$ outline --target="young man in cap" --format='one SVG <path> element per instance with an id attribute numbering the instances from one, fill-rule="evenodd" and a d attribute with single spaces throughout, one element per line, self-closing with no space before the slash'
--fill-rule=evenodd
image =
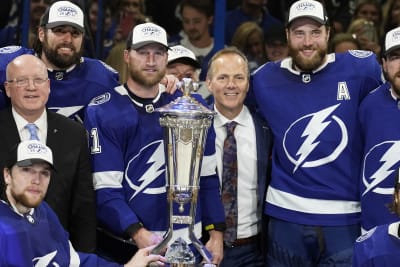
<path id="1" fill-rule="evenodd" d="M 210 94 L 203 82 L 199 82 L 199 74 L 201 66 L 197 60 L 193 52 L 189 49 L 185 47 L 180 45 L 170 47 L 168 51 L 168 62 L 166 72 L 168 74 L 173 75 L 178 78 L 179 82 L 184 78 L 189 78 L 198 83 L 198 89 L 196 92 L 200 94 L 207 101 L 210 95 Z"/>
<path id="2" fill-rule="evenodd" d="M 370 91 L 382 84 L 382 73 L 381 68 L 372 52 L 364 51 L 352 51 L 342 54 L 326 54 L 330 31 L 324 7 L 320 2 L 312 0 L 301 0 L 293 3 L 290 9 L 286 31 L 289 48 L 289 57 L 279 62 L 266 64 L 253 74 L 252 85 L 253 100 L 257 103 L 260 112 L 268 122 L 273 133 L 272 175 L 266 198 L 265 212 L 270 218 L 268 229 L 268 246 L 267 266 L 351 266 L 351 261 L 353 244 L 360 232 L 360 209 L 358 180 L 360 172 L 362 149 L 357 115 L 360 102 Z"/>
<path id="3" fill-rule="evenodd" d="M 396 28 L 386 33 L 385 44 L 385 52 L 382 60 L 382 64 L 385 75 L 388 82 L 375 90 L 364 99 L 360 106 L 359 116 L 361 125 L 362 137 L 364 145 L 364 152 L 360 182 L 361 206 L 361 222 L 363 230 L 368 230 L 378 225 L 394 222 L 398 220 L 398 215 L 392 213 L 385 207 L 392 202 L 393 182 L 397 170 L 400 166 L 400 161 L 399 157 L 400 149 L 400 79 L 399 75 L 400 69 L 400 28 Z"/>
<path id="4" fill-rule="evenodd" d="M 35 54 L 44 61 L 47 67 L 52 90 L 47 106 L 51 110 L 79 121 L 83 120 L 84 110 L 92 98 L 103 93 L 118 84 L 118 75 L 115 70 L 98 60 L 82 57 L 83 50 L 84 28 L 84 14 L 81 8 L 77 5 L 69 1 L 56 1 L 45 11 L 38 28 L 38 38 L 33 46 L 33 50 L 17 46 L 0 48 L 0 76 L 1 84 L 5 79 L 5 68 L 9 61 L 19 55 L 28 53 Z"/>
<path id="5" fill-rule="evenodd" d="M 276 61 L 281 60 L 287 57 L 288 55 L 288 47 L 285 29 L 283 26 L 279 25 L 275 25 L 268 28 L 268 29 L 265 33 L 265 50 L 266 56 L 268 61 Z"/>
<path id="6" fill-rule="evenodd" d="M 160 82 L 166 71 L 168 51 L 166 31 L 152 22 L 136 25 L 127 41 L 127 48 L 124 52 L 124 59 L 128 66 L 129 74 L 127 82 L 98 98 L 93 100 L 89 106 L 86 115 L 85 126 L 91 134 L 90 148 L 92 155 L 94 181 L 97 199 L 97 218 L 103 228 L 122 239 L 131 240 L 139 248 L 159 243 L 168 228 L 167 199 L 166 188 L 163 131 L 159 123 L 159 113 L 154 110 L 165 105 L 183 94 L 177 90 L 172 96 L 160 90 Z M 210 230 L 211 238 L 207 245 L 213 256 L 213 263 L 218 264 L 222 258 L 222 232 L 224 228 L 224 214 L 219 192 L 219 182 L 215 170 L 215 161 L 214 132 L 209 130 L 205 149 L 200 181 L 199 203 L 201 207 L 196 214 L 194 230 L 197 237 L 201 234 L 202 227 L 200 221 Z M 177 225 L 173 233 L 183 238 L 188 242 L 187 225 Z M 118 252 L 118 257 L 130 256 L 132 252 L 124 255 Z"/>
<path id="7" fill-rule="evenodd" d="M 103 260 L 96 255 L 77 252 L 68 240 L 68 234 L 61 225 L 57 217 L 44 200 L 54 168 L 52 150 L 38 140 L 28 140 L 20 143 L 10 152 L 6 167 L 3 170 L 4 179 L 6 186 L 2 192 L 0 204 L 0 248 L 0 266 L 93 266 L 105 266 L 116 267 L 120 265 Z M 129 267 L 145 267 L 148 263 L 153 262 L 162 265 L 163 258 L 158 255 L 149 255 L 150 247 L 142 250 L 124 266 Z"/>

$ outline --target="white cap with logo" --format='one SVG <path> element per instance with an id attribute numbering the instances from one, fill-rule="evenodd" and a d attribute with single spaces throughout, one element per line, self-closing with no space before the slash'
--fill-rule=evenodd
<path id="1" fill-rule="evenodd" d="M 289 11 L 288 24 L 289 24 L 294 20 L 298 18 L 305 17 L 311 18 L 312 19 L 322 24 L 326 24 L 328 20 L 326 13 L 326 12 L 323 6 L 320 2 L 313 0 L 301 0 L 293 3 Z"/>
<path id="2" fill-rule="evenodd" d="M 386 34 L 385 43 L 385 53 L 386 55 L 394 50 L 399 49 L 400 47 L 400 27 L 396 27 L 398 28 L 393 29 Z"/>
<path id="3" fill-rule="evenodd" d="M 157 43 L 162 45 L 168 48 L 167 35 L 165 29 L 153 23 L 144 23 L 142 24 L 136 25 L 128 38 L 127 44 L 127 48 L 137 49 L 145 45 L 153 43 Z"/>
<path id="4" fill-rule="evenodd" d="M 36 163 L 46 162 L 52 167 L 54 168 L 53 161 L 53 155 L 51 149 L 47 146 L 39 141 L 35 140 L 29 140 L 25 141 L 22 141 L 15 150 L 11 153 L 9 162 L 8 166 L 16 165 L 20 167 L 25 167 L 30 166 Z"/>
<path id="5" fill-rule="evenodd" d="M 82 32 L 84 32 L 84 16 L 83 12 L 81 8 L 75 4 L 69 1 L 59 1 L 52 4 L 46 11 L 42 19 L 41 26 L 44 26 L 48 28 L 53 28 L 59 26 L 68 25 L 72 26 L 76 28 Z"/>
<path id="6" fill-rule="evenodd" d="M 172 46 L 168 52 L 168 64 L 172 63 L 177 60 L 181 60 L 179 59 L 185 60 L 191 65 L 197 68 L 201 67 L 199 63 L 196 58 L 195 54 L 189 49 L 181 45 L 175 45 L 177 46 Z"/>

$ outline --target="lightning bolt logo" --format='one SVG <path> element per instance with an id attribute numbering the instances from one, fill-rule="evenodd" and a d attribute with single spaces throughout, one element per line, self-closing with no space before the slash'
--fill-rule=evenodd
<path id="1" fill-rule="evenodd" d="M 366 188 L 362 195 L 364 195 L 373 189 L 374 192 L 384 194 L 393 194 L 393 188 L 376 188 L 377 184 L 378 185 L 388 177 L 395 171 L 395 165 L 399 162 L 400 146 L 400 141 L 395 141 L 383 155 L 379 161 L 381 164 L 377 171 L 370 176 L 371 183 L 369 183 L 365 177 L 365 167 L 366 161 L 364 161 L 363 172 L 363 181 Z M 389 142 L 384 142 L 375 146 L 366 154 L 366 159 L 370 155 L 372 151 L 376 149 L 380 146 Z"/>
<path id="2" fill-rule="evenodd" d="M 125 174 L 125 178 L 130 187 L 135 191 L 129 200 L 130 201 L 138 194 L 142 191 L 148 193 L 160 193 L 161 191 L 165 191 L 165 188 L 159 189 L 161 188 L 151 189 L 146 187 L 157 179 L 165 170 L 164 165 L 165 160 L 164 157 L 164 149 L 162 141 L 158 141 L 150 144 L 142 149 L 137 156 L 132 159 L 129 163 Z M 145 172 L 137 181 L 141 182 L 140 186 L 135 185 L 129 177 L 127 172 L 130 168 L 129 167 L 130 164 L 137 159 L 143 151 L 154 145 L 157 146 L 152 155 L 151 155 L 146 163 L 146 167 L 149 166 Z"/>
<path id="3" fill-rule="evenodd" d="M 54 251 L 44 256 L 35 258 L 31 261 L 36 264 L 33 266 L 35 267 L 47 267 L 50 263 L 55 257 L 57 253 L 57 251 Z M 56 263 L 54 263 L 51 265 L 58 267 L 60 266 Z"/>
<path id="4" fill-rule="evenodd" d="M 285 133 L 283 141 L 283 147 L 288 158 L 295 166 L 293 170 L 293 174 L 300 166 L 307 167 L 316 167 L 330 162 L 336 159 L 344 149 L 348 142 L 347 130 L 342 120 L 340 120 L 337 116 L 331 115 L 341 104 L 337 104 L 317 112 L 302 117 L 294 122 Z M 341 130 L 341 139 L 339 144 L 331 154 L 323 158 L 312 161 L 305 161 L 320 143 L 317 139 L 332 122 L 335 121 Z M 291 156 L 286 146 L 286 141 L 288 134 L 296 124 L 305 119 L 307 119 L 311 117 L 301 136 L 306 138 L 305 139 L 297 151 L 296 158 Z M 330 115 L 332 120 L 326 120 Z"/>

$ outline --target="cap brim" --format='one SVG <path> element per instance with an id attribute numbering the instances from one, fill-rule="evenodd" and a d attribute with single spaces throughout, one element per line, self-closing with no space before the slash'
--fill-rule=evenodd
<path id="1" fill-rule="evenodd" d="M 198 69 L 202 67 L 201 66 L 199 62 L 195 60 L 191 59 L 193 58 L 188 57 L 184 56 L 186 57 L 181 57 L 173 59 L 169 61 L 168 60 L 168 65 L 178 62 L 182 62 L 184 64 L 190 65 Z"/>
<path id="2" fill-rule="evenodd" d="M 15 165 L 17 165 L 19 167 L 27 167 L 31 166 L 35 164 L 45 163 L 49 164 L 49 166 L 53 169 L 55 169 L 53 164 L 52 164 L 49 162 L 42 159 L 36 159 L 32 158 L 34 159 L 28 159 L 16 162 Z"/>
<path id="3" fill-rule="evenodd" d="M 390 48 L 386 51 L 385 50 L 385 55 L 387 55 L 395 50 L 400 49 L 400 44 L 398 45 L 396 45 Z"/>
<path id="4" fill-rule="evenodd" d="M 309 18 L 321 24 L 322 25 L 324 25 L 328 22 L 325 20 L 321 20 L 321 18 L 316 16 L 308 15 L 300 15 L 302 16 L 298 16 L 293 18 L 289 21 L 288 21 L 287 25 L 289 26 L 291 23 L 297 19 L 302 18 Z"/>
<path id="5" fill-rule="evenodd" d="M 134 43 L 136 44 L 131 44 L 129 48 L 134 49 L 138 49 L 146 45 L 151 44 L 159 44 L 163 46 L 169 50 L 170 48 L 163 43 L 155 41 L 142 41 L 144 42 Z"/>
<path id="6" fill-rule="evenodd" d="M 47 23 L 46 26 L 45 24 L 46 28 L 50 28 L 50 29 L 55 27 L 62 26 L 71 26 L 77 29 L 82 32 L 84 32 L 84 28 L 79 25 L 75 23 L 69 22 L 64 22 L 61 21 L 57 22 Z"/>

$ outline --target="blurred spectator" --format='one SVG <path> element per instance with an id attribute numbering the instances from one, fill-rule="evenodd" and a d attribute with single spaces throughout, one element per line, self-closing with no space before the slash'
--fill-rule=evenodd
<path id="1" fill-rule="evenodd" d="M 368 21 L 372 21 L 373 22 L 375 26 L 377 31 L 378 37 L 380 39 L 382 33 L 380 32 L 380 28 L 382 24 L 382 12 L 381 7 L 378 1 L 376 0 L 363 0 L 359 1 L 355 9 L 353 16 L 353 21 L 360 18 L 363 18 Z"/>
<path id="2" fill-rule="evenodd" d="M 274 25 L 267 30 L 265 34 L 265 48 L 266 56 L 268 61 L 276 61 L 281 60 L 287 57 L 289 52 L 287 41 L 286 34 L 284 27 L 280 25 Z"/>
<path id="3" fill-rule="evenodd" d="M 358 42 L 353 36 L 352 34 L 348 33 L 338 33 L 334 35 L 334 36 L 330 41 L 330 47 L 329 51 L 331 52 L 340 53 L 345 52 L 349 50 L 359 50 L 360 46 Z"/>
<path id="4" fill-rule="evenodd" d="M 183 30 L 178 35 L 170 37 L 169 41 L 169 45 L 172 46 L 180 44 L 189 49 L 195 54 L 197 59 L 201 65 L 200 81 L 205 80 L 207 69 L 207 65 L 209 60 L 216 51 L 214 47 L 214 40 L 211 35 L 210 28 L 214 19 L 214 3 L 210 0 L 182 0 L 180 7 L 180 14 L 182 18 L 182 22 Z"/>
<path id="5" fill-rule="evenodd" d="M 231 45 L 237 48 L 247 56 L 249 67 L 250 72 L 254 70 L 258 67 L 266 62 L 266 58 L 264 46 L 264 34 L 263 30 L 259 27 L 257 23 L 250 21 L 241 24 L 237 29 L 232 39 Z"/>
<path id="6" fill-rule="evenodd" d="M 96 40 L 97 36 L 98 16 L 98 8 L 99 8 L 97 0 L 89 0 L 86 8 L 89 27 L 88 28 L 88 32 L 85 37 L 85 41 L 84 43 L 85 47 L 84 56 L 91 57 L 96 57 Z M 114 37 L 115 29 L 111 26 L 113 26 L 113 19 L 112 10 L 110 6 L 110 1 L 104 1 L 103 12 L 103 20 L 102 24 L 103 30 L 101 34 L 102 43 L 103 43 L 102 47 L 97 49 L 101 49 L 101 51 L 99 59 L 104 60 L 108 55 L 114 43 L 113 39 Z"/>
<path id="7" fill-rule="evenodd" d="M 14 23 L 10 24 L 6 26 L 0 30 L 0 47 L 11 45 L 16 45 L 20 43 L 20 26 L 22 14 L 22 2 L 15 1 L 13 2 L 19 6 L 18 12 L 13 11 L 13 9 L 10 9 L 10 12 L 14 13 L 14 15 L 19 15 L 15 19 Z M 37 37 L 37 26 L 39 23 L 41 17 L 44 13 L 50 4 L 51 0 L 31 0 L 30 5 L 29 38 L 28 36 L 29 47 L 32 47 L 34 41 Z"/>
<path id="8" fill-rule="evenodd" d="M 114 45 L 110 50 L 105 62 L 113 68 L 119 73 L 119 79 L 120 83 L 125 83 L 127 79 L 128 75 L 127 71 L 127 67 L 123 59 L 124 50 L 126 49 L 126 40 L 131 30 L 138 24 L 143 23 L 151 19 L 145 15 L 145 11 L 144 0 L 120 0 L 118 3 L 118 9 L 117 13 L 119 17 L 119 21 L 116 32 L 114 36 Z"/>
<path id="9" fill-rule="evenodd" d="M 225 20 L 225 40 L 226 44 L 231 43 L 234 34 L 237 29 L 243 22 L 250 21 L 254 21 L 262 28 L 264 32 L 271 26 L 277 24 L 281 24 L 283 23 L 271 15 L 266 8 L 267 0 L 242 0 L 241 6 L 231 11 L 227 12 Z"/>
<path id="10" fill-rule="evenodd" d="M 361 49 L 364 50 L 372 51 L 380 58 L 381 47 L 379 42 L 378 31 L 377 27 L 375 26 L 374 22 L 367 20 L 364 18 L 360 18 L 352 21 L 348 29 L 348 33 L 352 35 L 359 43 Z"/>
<path id="11" fill-rule="evenodd" d="M 400 26 L 400 0 L 390 0 L 385 3 L 385 4 L 383 8 L 383 21 L 382 25 L 383 29 L 382 32 L 385 33 L 399 26 Z"/>

